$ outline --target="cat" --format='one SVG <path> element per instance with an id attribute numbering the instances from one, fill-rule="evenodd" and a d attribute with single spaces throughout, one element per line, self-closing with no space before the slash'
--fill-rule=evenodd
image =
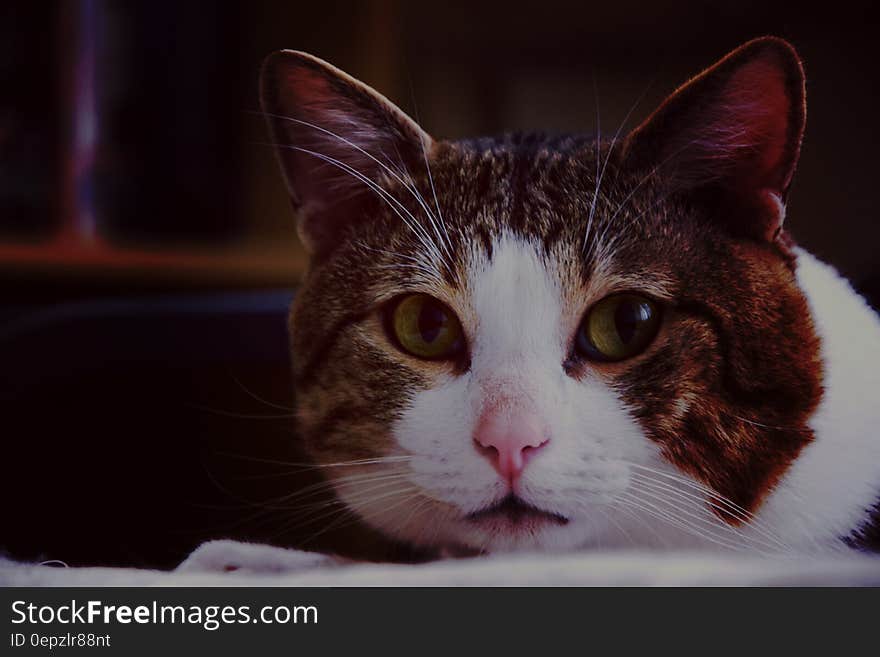
<path id="1" fill-rule="evenodd" d="M 806 116 L 804 71 L 796 50 L 780 38 L 764 37 L 746 43 L 674 91 L 643 123 L 624 136 L 518 134 L 453 141 L 436 140 L 379 93 L 314 56 L 283 50 L 268 56 L 261 71 L 261 100 L 310 262 L 290 314 L 297 435 L 347 511 L 394 540 L 446 554 L 610 548 L 711 548 L 770 553 L 878 548 L 880 477 L 880 320 L 838 273 L 797 245 L 784 224 L 787 194 L 799 157 Z"/>

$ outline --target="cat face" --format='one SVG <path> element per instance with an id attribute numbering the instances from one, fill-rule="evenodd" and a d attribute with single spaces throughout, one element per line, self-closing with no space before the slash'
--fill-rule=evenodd
<path id="1" fill-rule="evenodd" d="M 782 229 L 783 203 L 797 158 L 804 120 L 802 71 L 792 47 L 774 38 L 750 42 L 674 93 L 644 124 L 622 140 L 522 135 L 452 142 L 435 141 L 380 95 L 312 56 L 284 51 L 269 58 L 263 70 L 262 98 L 311 262 L 290 316 L 299 436 L 346 506 L 391 536 L 420 545 L 495 550 L 622 544 L 755 543 L 773 547 L 753 515 L 812 435 L 806 423 L 821 395 L 820 353 L 805 300 L 796 283 L 792 241 Z"/>

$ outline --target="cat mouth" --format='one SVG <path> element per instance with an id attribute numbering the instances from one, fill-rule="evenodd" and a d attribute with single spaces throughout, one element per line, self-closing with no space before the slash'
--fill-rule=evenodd
<path id="1" fill-rule="evenodd" d="M 518 528 L 546 523 L 565 525 L 569 522 L 568 518 L 560 514 L 542 509 L 528 503 L 512 493 L 495 504 L 465 516 L 470 522 L 496 524 L 501 522 Z"/>

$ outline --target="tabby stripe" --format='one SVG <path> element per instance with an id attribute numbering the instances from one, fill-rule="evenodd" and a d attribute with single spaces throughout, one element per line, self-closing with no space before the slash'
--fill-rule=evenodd
<path id="1" fill-rule="evenodd" d="M 363 321 L 374 311 L 370 310 L 350 313 L 340 318 L 323 336 L 318 342 L 316 347 L 312 350 L 304 366 L 298 372 L 296 379 L 297 388 L 307 390 L 317 381 L 317 373 L 324 364 L 327 356 L 334 346 L 345 329 Z"/>

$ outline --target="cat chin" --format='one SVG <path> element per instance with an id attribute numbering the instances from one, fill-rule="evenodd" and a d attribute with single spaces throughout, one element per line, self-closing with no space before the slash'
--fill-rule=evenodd
<path id="1" fill-rule="evenodd" d="M 376 529 L 397 540 L 419 548 L 434 551 L 443 556 L 460 557 L 491 553 L 536 552 L 565 552 L 574 550 L 607 548 L 619 546 L 620 542 L 607 515 L 573 518 L 564 523 L 548 521 L 527 522 L 512 524 L 506 521 L 474 522 L 465 516 L 452 517 L 442 512 L 424 516 L 419 522 L 402 523 L 393 518 L 388 518 L 383 522 L 368 522 Z"/>
<path id="2" fill-rule="evenodd" d="M 642 526 L 646 531 L 640 534 L 639 528 L 629 527 L 624 535 L 619 529 L 622 518 L 614 519 L 603 513 L 586 517 L 573 518 L 567 525 L 548 525 L 528 531 L 494 531 L 468 525 L 462 525 L 451 528 L 452 539 L 442 545 L 426 545 L 421 547 L 440 549 L 441 553 L 457 556 L 466 556 L 475 554 L 520 553 L 534 552 L 551 553 L 591 550 L 634 549 L 642 548 L 659 549 L 680 547 L 689 548 L 697 546 L 700 542 L 689 536 L 669 532 L 667 528 Z"/>
<path id="3" fill-rule="evenodd" d="M 443 555 L 459 557 L 491 553 L 542 551 L 562 552 L 605 543 L 596 534 L 597 530 L 605 531 L 606 518 L 579 518 L 562 522 L 533 519 L 518 523 L 501 520 L 478 522 L 471 520 L 462 512 L 451 508 L 445 504 L 428 512 L 416 514 L 402 508 L 400 514 L 377 514 L 374 508 L 361 508 L 357 501 L 353 500 L 349 506 L 357 512 L 363 522 L 392 539 Z"/>
<path id="4" fill-rule="evenodd" d="M 452 535 L 449 540 L 439 545 L 433 544 L 421 546 L 433 549 L 456 556 L 468 556 L 487 553 L 542 552 L 562 552 L 580 549 L 591 544 L 589 533 L 584 527 L 561 526 L 548 526 L 541 528 L 535 528 L 520 530 L 502 530 L 496 531 L 467 526 L 461 526 L 452 531 Z"/>

